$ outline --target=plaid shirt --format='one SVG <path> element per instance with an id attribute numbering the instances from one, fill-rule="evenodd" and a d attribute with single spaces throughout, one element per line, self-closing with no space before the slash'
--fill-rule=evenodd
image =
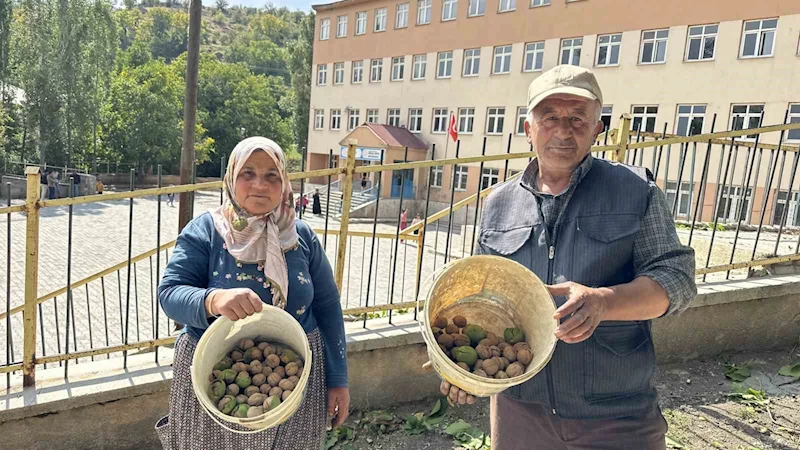
<path id="1" fill-rule="evenodd" d="M 648 205 L 639 230 L 635 238 L 633 252 L 633 264 L 636 277 L 645 276 L 657 282 L 667 293 L 670 305 L 666 315 L 678 314 L 687 308 L 697 292 L 694 275 L 695 271 L 694 249 L 681 244 L 677 234 L 671 212 L 664 194 L 652 180 L 649 185 Z M 557 238 L 557 227 L 576 188 L 592 167 L 593 158 L 590 153 L 572 173 L 567 190 L 557 195 L 543 193 L 536 187 L 539 169 L 538 160 L 534 159 L 522 175 L 521 183 L 534 194 L 548 231 L 554 242 Z"/>

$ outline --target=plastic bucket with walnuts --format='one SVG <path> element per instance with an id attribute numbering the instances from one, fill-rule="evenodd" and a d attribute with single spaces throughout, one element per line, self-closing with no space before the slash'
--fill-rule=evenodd
<path id="1" fill-rule="evenodd" d="M 533 272 L 513 260 L 495 256 L 480 255 L 461 259 L 448 264 L 435 274 L 425 302 L 421 331 L 426 343 L 429 359 L 442 379 L 474 395 L 482 397 L 494 395 L 508 388 L 529 380 L 546 366 L 555 350 L 556 340 L 554 332 L 558 322 L 553 318 L 555 304 L 544 284 Z M 523 374 L 512 378 L 502 379 L 486 378 L 466 371 L 459 367 L 441 350 L 431 329 L 434 319 L 441 316 L 450 319 L 458 315 L 464 316 L 468 323 L 477 324 L 498 336 L 503 336 L 505 329 L 517 327 L 522 330 L 534 357 Z"/>
<path id="2" fill-rule="evenodd" d="M 303 328 L 290 314 L 279 308 L 264 304 L 262 311 L 237 321 L 232 321 L 224 317 L 218 318 L 204 333 L 196 346 L 190 371 L 194 393 L 201 406 L 217 424 L 235 433 L 253 433 L 277 426 L 289 419 L 298 409 L 303 399 L 311 371 L 312 355 L 307 336 Z M 309 370 L 304 370 L 292 394 L 276 408 L 256 417 L 248 418 L 238 418 L 229 416 L 221 412 L 209 396 L 210 378 L 214 365 L 243 339 L 250 339 L 284 344 L 296 352 L 302 359 Z M 225 423 L 239 425 L 251 431 L 232 428 Z"/>

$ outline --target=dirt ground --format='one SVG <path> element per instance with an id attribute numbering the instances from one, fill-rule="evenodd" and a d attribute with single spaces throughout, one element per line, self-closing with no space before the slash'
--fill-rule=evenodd
<path id="1" fill-rule="evenodd" d="M 800 448 L 800 379 L 777 375 L 782 366 L 800 362 L 800 351 L 795 348 L 783 351 L 750 353 L 659 366 L 654 381 L 659 392 L 661 408 L 669 425 L 667 448 L 673 449 L 784 450 Z M 330 448 L 349 450 L 490 449 L 488 445 L 480 446 L 480 437 L 465 445 L 455 441 L 453 437 L 444 432 L 448 425 L 463 419 L 477 431 L 489 432 L 489 401 L 483 399 L 473 406 L 448 408 L 440 422 L 429 429 L 419 426 L 409 429 L 408 414 L 423 413 L 428 417 L 437 399 L 402 405 L 381 411 L 354 411 L 346 424 L 352 431 L 349 441 L 344 430 L 339 432 L 338 442 Z M 744 382 L 736 383 L 725 377 L 726 370 L 737 375 L 750 375 Z M 335 436 L 329 442 L 336 442 Z"/>

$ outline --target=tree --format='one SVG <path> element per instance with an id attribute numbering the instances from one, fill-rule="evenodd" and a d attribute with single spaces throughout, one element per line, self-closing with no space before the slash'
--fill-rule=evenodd
<path id="1" fill-rule="evenodd" d="M 291 83 L 294 95 L 293 122 L 293 129 L 295 141 L 300 148 L 307 148 L 308 137 L 310 98 L 312 74 L 311 68 L 313 60 L 313 45 L 315 33 L 315 17 L 313 11 L 302 21 L 300 35 L 290 46 L 290 56 L 289 65 L 292 74 Z"/>
<path id="2" fill-rule="evenodd" d="M 225 10 L 228 6 L 228 1 L 226 0 L 215 0 L 215 5 L 218 10 L 222 12 L 226 11 Z"/>
<path id="3" fill-rule="evenodd" d="M 216 150 L 215 158 L 202 166 L 198 172 L 204 175 L 215 176 L 219 174 L 221 157 L 227 157 L 238 142 L 246 137 L 256 135 L 269 137 L 288 150 L 291 146 L 293 141 L 289 119 L 285 117 L 279 106 L 279 99 L 287 95 L 288 89 L 280 78 L 255 75 L 242 64 L 230 64 L 219 61 L 211 55 L 204 54 L 200 62 L 198 94 L 198 117 L 207 130 L 207 135 L 213 139 Z M 174 62 L 176 73 L 183 75 L 182 67 L 186 64 L 183 56 Z"/>
<path id="4" fill-rule="evenodd" d="M 172 67 L 161 61 L 153 60 L 141 66 L 124 69 L 117 74 L 112 81 L 109 101 L 103 112 L 103 141 L 110 151 L 118 155 L 122 161 L 136 163 L 142 174 L 158 164 L 163 164 L 167 173 L 176 173 L 180 157 L 182 137 L 183 82 Z M 200 135 L 197 140 L 200 144 L 196 149 L 198 160 L 205 161 L 213 150 L 213 141 L 205 140 L 203 127 L 199 125 L 196 130 Z"/>

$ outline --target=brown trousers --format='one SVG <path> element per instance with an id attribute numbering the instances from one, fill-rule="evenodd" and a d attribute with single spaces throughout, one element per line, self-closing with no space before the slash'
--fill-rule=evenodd
<path id="1" fill-rule="evenodd" d="M 492 449 L 497 450 L 666 450 L 665 437 L 667 430 L 667 424 L 659 408 L 640 416 L 612 419 L 580 420 L 562 419 L 555 416 L 544 405 L 519 401 L 502 394 L 491 396 L 490 411 Z"/>

